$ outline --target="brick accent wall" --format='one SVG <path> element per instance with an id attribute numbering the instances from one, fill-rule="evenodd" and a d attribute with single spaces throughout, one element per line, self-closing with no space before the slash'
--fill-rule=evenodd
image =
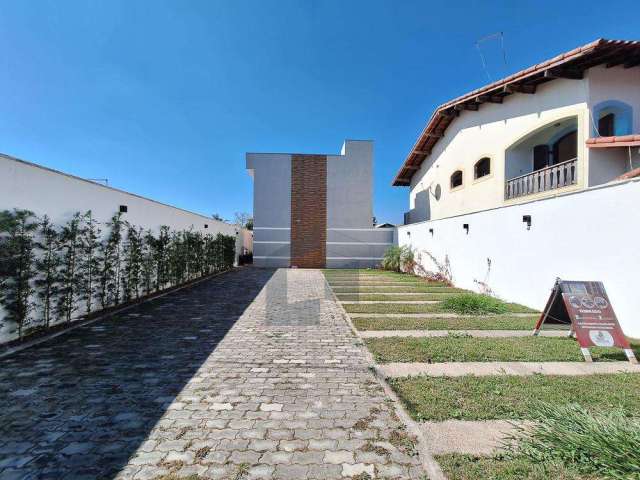
<path id="1" fill-rule="evenodd" d="M 324 268 L 326 263 L 327 189 L 327 155 L 292 155 L 291 174 L 291 266 L 302 268 Z"/>

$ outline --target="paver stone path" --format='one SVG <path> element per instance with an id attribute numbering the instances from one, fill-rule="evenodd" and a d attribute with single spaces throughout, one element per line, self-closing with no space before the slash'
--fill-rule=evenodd
<path id="1" fill-rule="evenodd" d="M 171 473 L 181 476 L 196 474 L 206 478 L 258 478 L 327 479 L 369 475 L 376 478 L 424 478 L 410 438 L 404 431 L 382 389 L 368 369 L 364 347 L 352 333 L 319 270 L 276 270 L 243 268 L 140 305 L 125 313 L 75 330 L 0 361 L 0 479 L 36 479 L 155 478 Z"/>

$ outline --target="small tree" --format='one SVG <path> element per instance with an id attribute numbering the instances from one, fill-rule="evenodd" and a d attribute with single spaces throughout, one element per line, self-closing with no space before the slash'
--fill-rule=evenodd
<path id="1" fill-rule="evenodd" d="M 35 275 L 34 263 L 35 259 L 33 235 L 39 225 L 34 220 L 33 211 L 15 209 L 11 211 L 0 211 L 0 258 L 2 281 L 2 289 L 0 289 L 0 302 L 6 310 L 8 319 L 16 323 L 19 337 L 22 340 L 24 328 L 28 325 L 33 305 L 31 298 L 33 292 L 32 281 Z"/>
<path id="2" fill-rule="evenodd" d="M 127 233 L 126 242 L 123 249 L 124 262 L 124 266 L 122 278 L 124 301 L 128 301 L 139 296 L 139 289 L 141 281 L 142 267 L 142 230 L 126 222 Z"/>
<path id="3" fill-rule="evenodd" d="M 87 314 L 91 313 L 93 309 L 93 300 L 96 293 L 98 283 L 97 279 L 100 266 L 99 257 L 100 239 L 101 231 L 96 220 L 93 217 L 91 209 L 82 216 L 82 221 L 80 229 L 80 239 L 82 256 L 79 264 L 80 284 L 80 293 L 85 304 L 85 309 Z"/>
<path id="4" fill-rule="evenodd" d="M 253 227 L 253 219 L 250 213 L 243 212 L 234 212 L 234 223 L 241 228 L 246 228 L 252 231 Z"/>
<path id="5" fill-rule="evenodd" d="M 60 318 L 68 323 L 71 321 L 73 314 L 77 309 L 77 298 L 81 288 L 80 264 L 82 259 L 81 225 L 82 215 L 77 211 L 62 229 L 60 236 L 60 244 L 62 252 L 62 260 L 60 272 L 60 286 L 58 294 L 57 310 Z"/>
<path id="6" fill-rule="evenodd" d="M 61 264 L 58 252 L 59 248 L 59 236 L 57 231 L 47 215 L 44 215 L 39 226 L 39 241 L 35 244 L 41 252 L 35 263 L 38 274 L 37 278 L 35 279 L 36 293 L 42 308 L 42 322 L 45 328 L 49 328 L 53 315 L 53 308 L 54 300 L 58 294 L 58 270 Z"/>
<path id="7" fill-rule="evenodd" d="M 154 244 L 157 242 L 151 230 L 147 230 L 141 238 L 141 246 L 142 268 L 141 272 L 142 278 L 142 287 L 145 295 L 150 294 L 154 286 L 154 276 L 156 272 L 156 268 L 154 252 Z"/>
<path id="8" fill-rule="evenodd" d="M 152 251 L 156 268 L 156 291 L 158 291 L 166 286 L 169 281 L 169 254 L 171 238 L 170 237 L 170 230 L 168 226 L 161 226 L 159 232 L 158 237 L 153 240 L 151 244 Z"/>
<path id="9" fill-rule="evenodd" d="M 101 305 L 103 309 L 112 304 L 118 304 L 120 296 L 121 243 L 122 243 L 122 222 L 120 213 L 116 213 L 107 224 L 109 228 L 109 234 L 101 249 L 99 262 L 100 264 L 98 294 Z"/>

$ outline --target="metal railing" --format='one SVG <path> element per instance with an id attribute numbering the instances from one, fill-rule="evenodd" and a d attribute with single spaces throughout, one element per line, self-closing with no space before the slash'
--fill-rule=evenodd
<path id="1" fill-rule="evenodd" d="M 510 199 L 561 188 L 572 185 L 577 184 L 577 157 L 569 160 L 508 180 L 505 185 L 505 199 Z"/>

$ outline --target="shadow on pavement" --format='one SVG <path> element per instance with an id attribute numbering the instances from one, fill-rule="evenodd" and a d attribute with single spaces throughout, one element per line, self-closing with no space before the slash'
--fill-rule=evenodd
<path id="1" fill-rule="evenodd" d="M 0 361 L 0 478 L 87 479 L 112 478 L 136 451 L 172 402 L 273 275 L 274 269 L 243 268 L 211 279 L 197 285 L 135 307 L 124 313 L 75 330 Z"/>

